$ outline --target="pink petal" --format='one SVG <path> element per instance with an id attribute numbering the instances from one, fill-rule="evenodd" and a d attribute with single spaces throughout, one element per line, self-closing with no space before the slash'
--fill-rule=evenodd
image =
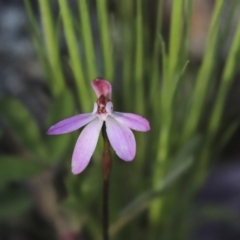
<path id="1" fill-rule="evenodd" d="M 122 124 L 109 115 L 106 120 L 106 129 L 109 140 L 113 148 L 116 152 L 117 155 L 122 159 L 126 161 L 130 161 L 134 159 L 136 152 L 136 142 L 133 134 L 131 130 L 126 126 Z"/>
<path id="2" fill-rule="evenodd" d="M 63 120 L 50 127 L 48 131 L 47 130 L 47 134 L 51 135 L 62 134 L 74 131 L 80 128 L 88 123 L 97 117 L 97 116 L 91 113 L 86 113 L 88 114 L 80 114 Z"/>
<path id="3" fill-rule="evenodd" d="M 96 147 L 99 135 L 100 132 L 103 124 L 103 121 L 98 118 L 96 118 L 96 119 L 89 123 L 82 131 L 76 143 L 73 154 L 72 159 L 72 173 L 75 174 L 81 173 L 86 167 L 88 164 L 91 158 Z"/>
<path id="4" fill-rule="evenodd" d="M 130 113 L 127 113 L 113 112 L 112 116 L 119 122 L 124 125 L 125 125 L 134 130 L 139 131 L 145 132 L 150 130 L 150 126 L 148 120 L 139 115 Z"/>
<path id="5" fill-rule="evenodd" d="M 111 84 L 107 81 L 105 80 L 100 78 L 96 78 L 91 84 L 98 98 L 102 95 L 106 97 L 106 98 L 110 100 L 111 98 L 112 93 L 112 89 Z"/>

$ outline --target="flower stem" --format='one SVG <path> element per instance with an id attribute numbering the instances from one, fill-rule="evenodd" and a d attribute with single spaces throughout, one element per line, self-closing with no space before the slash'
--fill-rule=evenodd
<path id="1" fill-rule="evenodd" d="M 106 127 L 104 123 L 102 130 L 102 134 L 104 141 L 104 146 L 102 158 L 102 164 L 103 184 L 103 195 L 102 210 L 103 218 L 102 222 L 103 236 L 103 240 L 108 240 L 109 238 L 108 234 L 109 218 L 109 207 L 108 209 L 109 203 L 109 186 L 111 167 L 112 161 L 111 154 L 111 150 L 109 140 L 106 133 Z"/>

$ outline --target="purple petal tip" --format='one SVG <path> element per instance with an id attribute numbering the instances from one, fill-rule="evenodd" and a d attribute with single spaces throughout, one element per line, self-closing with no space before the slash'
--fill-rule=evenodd
<path id="1" fill-rule="evenodd" d="M 81 172 L 76 171 L 76 169 L 72 169 L 72 174 L 75 175 L 79 174 Z"/>

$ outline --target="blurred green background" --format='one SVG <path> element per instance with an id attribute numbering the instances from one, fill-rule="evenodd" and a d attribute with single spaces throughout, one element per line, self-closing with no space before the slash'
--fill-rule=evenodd
<path id="1" fill-rule="evenodd" d="M 137 144 L 137 154 L 134 162 L 128 163 L 121 160 L 113 153 L 113 165 L 110 187 L 110 239 L 177 240 L 219 240 L 240 239 L 240 149 L 240 109 L 239 105 L 240 95 L 240 0 L 120 0 L 21 0 L 0 0 L 0 6 L 0 239 L 7 240 L 82 240 L 101 239 L 101 199 L 102 195 L 101 164 L 102 143 L 101 138 L 88 168 L 81 175 L 73 176 L 70 168 L 72 151 L 80 131 L 58 136 L 48 136 L 44 134 L 53 123 L 73 115 L 92 111 L 96 98 L 90 84 L 95 77 L 102 77 L 112 82 L 114 110 L 139 114 L 150 120 L 151 131 L 147 133 L 135 133 Z"/>

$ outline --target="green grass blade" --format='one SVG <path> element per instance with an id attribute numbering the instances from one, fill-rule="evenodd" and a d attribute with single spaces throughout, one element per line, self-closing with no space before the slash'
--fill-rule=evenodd
<path id="1" fill-rule="evenodd" d="M 226 18 L 227 15 L 227 19 L 224 22 L 224 26 L 221 28 L 223 28 L 219 37 L 219 49 L 223 48 L 226 44 L 228 44 L 229 37 L 229 33 L 232 26 L 236 25 L 235 20 L 239 15 L 239 9 L 240 1 L 238 0 L 234 0 L 229 3 L 225 1 L 226 9 L 224 12 Z M 224 19 L 224 16 L 223 17 Z"/>
<path id="2" fill-rule="evenodd" d="M 134 74 L 133 70 L 134 68 L 134 60 L 133 62 L 134 56 L 134 44 L 133 39 L 131 36 L 132 31 L 134 31 L 133 17 L 134 3 L 133 1 L 123 0 L 121 6 L 120 4 L 121 10 L 120 8 L 121 20 L 122 24 L 121 25 L 122 43 L 121 48 L 123 63 L 123 78 L 124 102 L 124 106 L 126 111 L 130 111 L 135 108 L 134 107 L 135 102 L 133 101 L 132 100 L 133 81 L 132 81 Z"/>
<path id="3" fill-rule="evenodd" d="M 153 187 L 155 187 L 157 182 L 163 177 L 165 166 L 165 161 L 168 155 L 169 145 L 168 147 L 169 141 L 170 131 L 172 123 L 172 103 L 174 95 L 173 96 L 175 85 L 174 78 L 177 70 L 182 32 L 182 10 L 183 0 L 174 0 L 172 7 L 172 13 L 170 35 L 170 42 L 169 55 L 168 57 L 164 56 L 164 61 L 168 63 L 163 63 L 163 71 L 164 75 L 163 84 L 163 89 L 161 95 L 161 117 L 162 115 L 161 124 L 162 125 L 161 129 L 159 141 L 159 150 L 157 154 L 157 160 L 154 169 L 153 183 Z M 162 202 L 160 200 L 155 202 L 152 206 L 150 210 L 150 218 L 153 225 L 155 225 L 159 220 L 161 213 Z"/>
<path id="4" fill-rule="evenodd" d="M 154 104 L 157 99 L 156 100 L 157 91 L 159 91 L 159 61 L 159 50 L 160 46 L 159 39 L 159 33 L 161 32 L 162 22 L 163 5 L 163 1 L 161 0 L 158 1 L 157 12 L 157 16 L 155 34 L 154 47 L 153 51 L 152 64 L 153 62 L 152 72 L 151 77 L 152 75 L 151 84 L 151 88 L 150 93 L 152 104 Z"/>
<path id="5" fill-rule="evenodd" d="M 188 59 L 189 50 L 190 42 L 190 36 L 189 38 L 191 23 L 192 11 L 193 1 L 191 0 L 187 0 L 185 1 L 184 16 L 184 21 L 183 36 L 184 36 L 182 41 L 183 41 L 184 46 L 184 50 L 182 56 L 181 61 L 187 61 Z"/>
<path id="6" fill-rule="evenodd" d="M 54 84 L 52 84 L 52 87 L 54 94 L 58 94 L 64 90 L 65 86 L 64 78 L 61 64 L 59 48 L 58 47 L 58 39 L 56 36 L 55 28 L 51 11 L 50 1 L 48 0 L 38 0 L 42 19 L 43 28 L 45 37 L 48 58 L 51 66 L 52 72 L 52 76 L 54 79 Z"/>
<path id="7" fill-rule="evenodd" d="M 59 3 L 63 22 L 66 39 L 69 52 L 71 65 L 75 79 L 76 85 L 77 85 L 78 95 L 80 103 L 81 108 L 82 107 L 83 111 L 89 111 L 91 108 L 91 101 L 87 101 L 88 98 L 89 100 L 89 88 L 87 88 L 86 83 L 84 79 L 84 75 L 81 60 L 79 55 L 78 46 L 74 30 L 74 27 L 72 19 L 72 15 L 67 2 L 66 0 L 59 0 Z"/>
<path id="8" fill-rule="evenodd" d="M 143 28 L 142 9 L 142 2 L 141 0 L 137 0 L 137 8 L 136 27 L 136 46 L 135 65 L 135 92 L 136 96 L 135 101 L 136 112 L 139 113 L 143 113 L 144 104 L 143 103 L 144 99 L 143 92 Z"/>
<path id="9" fill-rule="evenodd" d="M 48 62 L 45 49 L 44 46 L 44 44 L 40 35 L 36 20 L 34 15 L 33 10 L 30 3 L 30 0 L 24 0 L 24 4 L 27 12 L 30 24 L 32 39 L 34 46 L 35 47 L 37 56 L 43 67 L 46 77 L 49 82 L 49 83 L 51 87 L 54 83 L 51 73 L 51 70 L 49 65 Z"/>
<path id="10" fill-rule="evenodd" d="M 87 72 L 88 80 L 91 80 L 97 77 L 98 75 L 97 67 L 96 62 L 96 58 L 94 48 L 93 38 L 91 30 L 91 23 L 89 15 L 90 13 L 86 0 L 80 0 L 82 1 L 78 1 L 79 11 L 81 23 L 82 39 L 83 37 L 85 58 L 86 60 Z"/>
<path id="11" fill-rule="evenodd" d="M 239 59 L 240 47 L 240 23 L 238 23 L 237 31 L 236 32 L 226 63 L 224 69 L 221 83 L 219 91 L 217 96 L 215 105 L 212 114 L 209 126 L 208 133 L 214 136 L 217 130 L 220 126 L 221 117 L 223 112 L 224 105 L 229 88 L 234 78 L 235 71 L 239 63 L 240 57 Z"/>
<path id="12" fill-rule="evenodd" d="M 204 104 L 204 100 L 205 100 L 208 87 L 212 71 L 215 64 L 215 56 L 216 46 L 218 38 L 219 24 L 220 16 L 224 1 L 222 0 L 217 0 L 215 4 L 213 15 L 211 22 L 208 38 L 206 50 L 204 57 L 203 62 L 199 71 L 196 82 L 196 86 L 194 90 L 192 102 L 190 112 L 185 125 L 184 132 L 184 140 L 190 136 L 196 129 L 198 125 Z"/>
<path id="13" fill-rule="evenodd" d="M 113 54 L 113 47 L 110 38 L 110 33 L 109 26 L 107 9 L 107 5 L 106 0 L 100 0 L 96 1 L 97 5 L 97 10 L 98 14 L 99 24 L 101 39 L 103 57 L 104 65 L 104 76 L 102 76 L 110 81 L 112 81 L 114 76 L 114 62 L 112 54 Z"/>
<path id="14" fill-rule="evenodd" d="M 230 52 L 228 56 L 226 64 L 224 68 L 222 79 L 220 87 L 212 113 L 208 127 L 207 138 L 200 157 L 198 173 L 198 177 L 195 184 L 201 183 L 202 180 L 208 166 L 208 160 L 207 156 L 210 150 L 209 147 L 221 125 L 221 119 L 223 112 L 225 102 L 228 91 L 233 79 L 236 68 L 239 63 L 240 43 L 240 23 L 239 23 L 233 42 Z"/>
<path id="15" fill-rule="evenodd" d="M 143 193 L 134 200 L 127 206 L 122 210 L 121 217 L 114 223 L 110 226 L 110 235 L 112 236 L 115 234 L 123 227 L 131 221 L 146 209 L 151 206 L 151 205 L 155 199 L 160 197 L 168 187 L 172 185 L 175 181 L 179 179 L 187 169 L 191 166 L 192 162 L 192 158 L 190 157 L 185 159 L 183 164 L 181 164 L 181 166 L 176 169 L 173 169 L 176 171 L 168 173 L 166 176 L 163 180 L 163 185 L 162 182 L 158 184 L 158 186 L 155 190 L 151 190 L 144 193 Z"/>
<path id="16" fill-rule="evenodd" d="M 169 55 L 168 74 L 168 80 L 169 84 L 174 80 L 178 63 L 180 48 L 182 33 L 182 28 L 183 0 L 175 0 L 173 1 L 172 12 L 171 22 L 170 31 L 170 38 Z"/>

